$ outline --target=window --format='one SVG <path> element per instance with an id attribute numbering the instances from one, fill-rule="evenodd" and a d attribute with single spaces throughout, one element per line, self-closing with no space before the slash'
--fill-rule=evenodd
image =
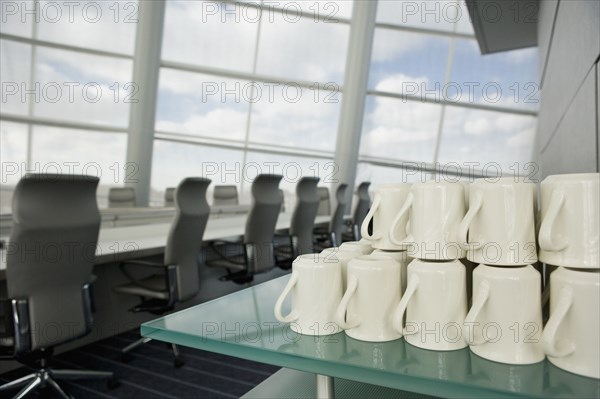
<path id="1" fill-rule="evenodd" d="M 183 178 L 191 176 L 202 176 L 212 180 L 208 191 L 212 191 L 215 185 L 233 184 L 241 188 L 241 168 L 243 164 L 243 152 L 239 150 L 234 150 L 161 140 L 155 140 L 153 156 L 151 204 L 161 206 L 164 201 L 164 193 L 167 187 L 176 187 Z"/>
<path id="2" fill-rule="evenodd" d="M 462 172 L 480 174 L 487 164 L 498 164 L 504 174 L 512 174 L 515 162 L 524 165 L 532 160 L 537 106 L 539 96 L 537 84 L 537 49 L 533 48 L 486 55 L 481 55 L 464 1 L 450 0 L 423 2 L 398 0 L 378 2 L 376 25 L 370 69 L 369 88 L 365 109 L 360 154 L 361 167 L 358 180 L 393 181 L 394 169 L 399 177 L 412 172 L 405 163 L 419 163 L 424 175 L 437 168 L 438 164 L 457 163 Z M 522 167 L 519 173 L 528 173 Z"/>
<path id="3" fill-rule="evenodd" d="M 174 133 L 215 137 L 230 140 L 245 140 L 246 130 L 249 106 L 249 102 L 253 97 L 251 93 L 252 88 L 250 82 L 219 77 L 219 76 L 185 72 L 164 68 L 160 72 L 160 81 L 157 114 L 156 130 Z"/>
<path id="4" fill-rule="evenodd" d="M 510 168 L 516 163 L 520 163 L 520 173 L 526 173 L 525 164 L 531 161 L 535 135 L 536 117 L 501 112 L 487 111 L 450 106 L 446 110 L 441 142 L 439 159 L 441 163 L 457 162 L 462 165 L 469 163 L 475 163 L 474 168 L 483 171 L 488 163 L 492 167 L 497 164 L 505 173 L 512 173 Z M 497 173 L 494 169 L 489 173 Z"/>
<path id="5" fill-rule="evenodd" d="M 10 212 L 10 198 L 17 180 L 27 172 L 93 174 L 101 177 L 98 193 L 99 206 L 106 206 L 109 186 L 123 185 L 128 170 L 124 170 L 130 105 L 136 98 L 137 88 L 132 82 L 133 55 L 137 25 L 137 1 L 85 2 L 58 2 L 42 0 L 36 1 L 3 2 L 3 20 L 0 30 L 4 36 L 0 41 L 1 55 L 2 106 L 0 110 L 3 179 L 1 213 Z M 18 166 L 15 174 L 11 168 Z"/>
<path id="6" fill-rule="evenodd" d="M 157 101 L 156 132 L 152 177 L 153 202 L 161 204 L 164 188 L 173 186 L 192 169 L 200 175 L 206 162 L 227 163 L 218 170 L 234 169 L 233 173 L 214 176 L 215 184 L 231 184 L 236 168 L 242 168 L 239 173 L 249 173 L 248 178 L 233 182 L 247 195 L 256 162 L 264 166 L 270 162 L 297 162 L 306 173 L 316 160 L 333 159 L 338 126 L 350 25 L 352 1 L 213 2 L 172 0 L 167 2 L 163 42 L 159 92 Z M 287 182 L 281 185 L 292 194 L 296 184 Z M 302 156 L 292 157 L 288 154 L 301 152 Z M 244 164 L 254 168 L 246 170 Z"/>
<path id="7" fill-rule="evenodd" d="M 223 2 L 197 1 L 167 1 L 162 50 L 162 56 L 164 60 L 246 72 L 251 72 L 254 59 L 258 21 L 260 13 L 256 8 L 249 5 L 239 5 Z"/>
<path id="8" fill-rule="evenodd" d="M 404 161 L 423 162 L 433 162 L 441 109 L 440 105 L 421 102 L 374 96 L 370 96 L 367 101 L 364 117 L 363 131 L 361 145 L 361 155 Z"/>
<path id="9" fill-rule="evenodd" d="M 28 126 L 24 124 L 0 121 L 0 164 L 2 180 L 0 186 L 0 214 L 11 213 L 12 203 L 12 197 L 15 186 L 24 173 L 25 166 L 27 160 Z"/>
<path id="10" fill-rule="evenodd" d="M 370 71 L 369 88 L 379 91 L 409 94 L 416 94 L 424 89 L 435 90 L 436 84 L 443 85 L 448 57 L 450 39 L 446 37 L 386 29 L 376 29 L 375 33 Z"/>
<path id="11" fill-rule="evenodd" d="M 136 85 L 131 82 L 132 61 L 121 59 L 46 48 L 39 48 L 37 52 L 37 59 L 35 70 L 38 97 L 34 106 L 34 115 L 47 118 L 114 126 L 127 128 L 129 120 L 129 110 L 131 102 L 136 100 L 138 89 Z"/>
<path id="12" fill-rule="evenodd" d="M 5 40 L 0 40 L 0 50 L 2 55 L 0 58 L 0 73 L 2 84 L 2 112 L 21 115 L 26 115 L 28 112 L 28 104 L 24 89 L 30 89 L 31 57 L 31 46 L 26 44 Z"/>

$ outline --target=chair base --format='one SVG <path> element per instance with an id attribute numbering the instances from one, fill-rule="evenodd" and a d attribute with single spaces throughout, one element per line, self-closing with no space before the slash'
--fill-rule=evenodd
<path id="1" fill-rule="evenodd" d="M 107 379 L 107 386 L 111 389 L 119 385 L 118 381 L 115 377 L 113 372 L 96 371 L 86 370 L 67 370 L 65 369 L 57 370 L 49 368 L 43 368 L 33 373 L 0 386 L 0 392 L 6 391 L 18 388 L 22 388 L 12 399 L 18 399 L 25 398 L 36 390 L 42 388 L 49 388 L 59 397 L 67 399 L 73 398 L 63 390 L 56 381 L 58 379 L 68 380 L 81 379 Z"/>
<path id="2" fill-rule="evenodd" d="M 226 275 L 219 277 L 219 281 L 231 281 L 237 284 L 243 285 L 252 282 L 254 279 L 253 275 L 249 274 L 245 271 L 241 271 L 241 272 L 230 273 Z"/>
<path id="3" fill-rule="evenodd" d="M 126 363 L 127 363 L 133 360 L 133 356 L 131 353 L 133 350 L 151 341 L 151 338 L 142 337 L 137 340 L 123 348 L 121 351 L 121 360 Z M 174 357 L 174 367 L 179 368 L 183 366 L 184 362 L 181 357 L 179 350 L 176 344 L 170 344 Z"/>

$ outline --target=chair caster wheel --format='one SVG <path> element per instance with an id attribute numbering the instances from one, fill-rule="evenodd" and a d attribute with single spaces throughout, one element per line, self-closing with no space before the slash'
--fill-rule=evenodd
<path id="1" fill-rule="evenodd" d="M 114 389 L 120 385 L 120 381 L 115 377 L 112 377 L 107 380 L 107 388 L 111 390 Z"/>
<path id="2" fill-rule="evenodd" d="M 177 368 L 181 368 L 185 363 L 182 359 L 178 358 L 175 358 L 174 363 L 174 367 Z"/>
<path id="3" fill-rule="evenodd" d="M 124 363 L 130 363 L 133 359 L 133 355 L 132 355 L 129 353 L 122 353 L 121 356 L 121 361 Z"/>

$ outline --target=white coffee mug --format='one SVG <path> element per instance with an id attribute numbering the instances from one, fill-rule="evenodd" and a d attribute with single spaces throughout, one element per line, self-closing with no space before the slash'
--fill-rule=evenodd
<path id="1" fill-rule="evenodd" d="M 297 333 L 308 335 L 326 335 L 338 333 L 342 329 L 335 323 L 335 313 L 342 296 L 341 261 L 330 258 L 328 263 L 324 262 L 322 257 L 316 254 L 300 255 L 293 263 L 291 276 L 286 286 L 276 302 L 274 310 L 276 319 L 283 323 L 289 323 L 292 330 Z M 284 316 L 282 313 L 283 301 L 292 292 L 292 309 L 290 313 Z"/>
<path id="2" fill-rule="evenodd" d="M 370 241 L 363 238 L 359 241 L 351 241 L 342 243 L 339 247 L 341 249 L 360 250 L 362 254 L 367 255 L 373 252 L 374 248 L 371 246 L 371 242 Z"/>
<path id="3" fill-rule="evenodd" d="M 375 255 L 386 256 L 391 258 L 398 262 L 401 268 L 401 295 L 403 295 L 406 289 L 407 281 L 407 270 L 408 266 L 413 259 L 414 258 L 409 257 L 406 251 L 394 251 L 376 250 L 371 254 Z"/>
<path id="4" fill-rule="evenodd" d="M 558 367 L 573 373 L 598 379 L 600 375 L 600 270 L 576 270 L 560 267 L 550 275 L 550 310 L 551 314 L 542 334 L 542 344 L 549 361 Z"/>
<path id="5" fill-rule="evenodd" d="M 349 261 L 359 256 L 363 255 L 361 247 L 357 246 L 352 246 L 343 248 L 339 247 L 333 247 L 324 249 L 320 254 L 324 263 L 328 263 L 331 261 L 335 262 L 337 260 L 341 261 L 342 281 L 342 288 L 344 292 L 346 288 L 347 278 L 347 266 Z"/>
<path id="6" fill-rule="evenodd" d="M 348 265 L 348 276 L 347 287 L 336 313 L 336 321 L 345 331 L 349 337 L 363 341 L 380 342 L 394 340 L 402 337 L 394 329 L 392 324 L 393 312 L 400 299 L 400 268 L 397 262 L 388 257 L 370 255 L 368 256 L 361 256 L 351 260 Z"/>
<path id="7" fill-rule="evenodd" d="M 600 268 L 600 174 L 595 173 L 587 174 L 571 174 L 548 176 L 541 184 L 541 199 L 542 203 L 541 216 L 542 220 L 539 233 L 540 260 L 551 265 L 575 268 Z"/>
<path id="8" fill-rule="evenodd" d="M 475 263 L 511 266 L 524 266 L 537 262 L 537 249 L 535 231 L 534 205 L 536 189 L 535 184 L 523 181 L 511 177 L 491 180 L 485 179 L 476 179 L 470 186 L 469 209 L 459 226 L 458 233 L 458 240 L 461 246 L 467 250 L 467 259 Z"/>
<path id="9" fill-rule="evenodd" d="M 392 243 L 389 238 L 389 231 L 391 223 L 409 194 L 411 185 L 407 184 L 387 184 L 378 186 L 375 190 L 374 201 L 362 224 L 361 229 L 362 237 L 370 241 L 373 248 L 377 249 L 392 250 L 401 250 L 406 249 L 406 245 L 397 245 Z M 408 214 L 400 220 L 400 225 L 405 226 L 408 219 Z M 373 234 L 369 236 L 368 227 L 372 219 L 373 223 Z M 398 239 L 403 239 L 406 237 L 401 232 Z"/>
<path id="10" fill-rule="evenodd" d="M 407 288 L 394 314 L 394 324 L 396 331 L 404 335 L 406 341 L 412 345 L 429 350 L 458 350 L 467 346 L 462 329 L 467 309 L 466 282 L 466 273 L 464 265 L 458 260 L 443 262 L 431 262 L 415 259 L 408 265 L 408 281 Z M 402 320 L 406 311 L 406 325 L 402 326 Z"/>
<path id="11" fill-rule="evenodd" d="M 473 303 L 465 320 L 465 337 L 473 353 L 484 358 L 502 363 L 513 364 L 532 364 L 542 361 L 544 357 L 540 340 L 542 331 L 541 274 L 530 265 L 519 267 L 495 267 L 483 264 L 474 269 L 473 276 Z"/>
<path id="12" fill-rule="evenodd" d="M 467 251 L 461 247 L 457 241 L 458 226 L 465 215 L 466 209 L 464 201 L 464 186 L 460 183 L 431 181 L 413 184 L 410 192 L 400 210 L 394 219 L 389 231 L 389 238 L 392 243 L 400 247 L 408 245 L 408 254 L 414 258 L 433 260 L 450 260 L 464 258 Z M 409 230 L 409 235 L 402 239 L 396 235 L 399 232 L 403 233 Z M 400 221 L 405 221 L 408 213 L 410 221 L 409 229 Z"/>

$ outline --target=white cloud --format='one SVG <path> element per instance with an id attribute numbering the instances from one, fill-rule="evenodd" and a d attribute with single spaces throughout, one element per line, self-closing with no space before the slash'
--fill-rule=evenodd
<path id="1" fill-rule="evenodd" d="M 216 108 L 204 114 L 195 114 L 191 115 L 185 120 L 181 122 L 163 120 L 157 122 L 157 130 L 161 131 L 190 134 L 198 134 L 223 138 L 244 140 L 247 113 L 225 108 Z"/>
<path id="2" fill-rule="evenodd" d="M 481 117 L 467 120 L 464 126 L 464 131 L 467 135 L 476 136 L 484 136 L 490 133 L 492 129 L 492 122 L 488 119 L 484 117 Z"/>
<path id="3" fill-rule="evenodd" d="M 538 54 L 538 49 L 535 47 L 531 48 L 528 48 L 516 50 L 509 51 L 505 53 L 507 60 L 514 64 L 520 64 L 524 63 L 529 62 L 536 59 Z"/>
<path id="4" fill-rule="evenodd" d="M 418 86 L 417 91 L 418 89 L 420 93 L 422 87 L 429 88 L 429 80 L 426 76 L 413 77 L 400 73 L 391 75 L 383 79 L 376 84 L 375 90 L 396 93 L 401 93 L 406 92 L 407 85 L 413 86 L 416 85 Z"/>

